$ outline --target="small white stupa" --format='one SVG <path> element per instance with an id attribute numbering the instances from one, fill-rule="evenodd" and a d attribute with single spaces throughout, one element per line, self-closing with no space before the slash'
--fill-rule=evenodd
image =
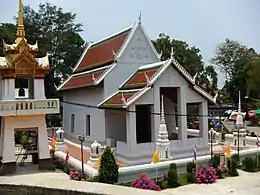
<path id="1" fill-rule="evenodd" d="M 160 161 L 163 161 L 171 159 L 170 150 L 170 142 L 168 138 L 168 133 L 165 120 L 163 101 L 163 95 L 161 98 L 161 116 L 160 125 L 159 129 L 157 142 L 156 145 L 158 149 L 159 153 Z"/>
<path id="2" fill-rule="evenodd" d="M 241 110 L 241 103 L 240 90 L 239 92 L 239 96 L 238 109 L 238 113 L 236 119 L 235 128 L 233 132 L 233 142 L 231 146 L 231 149 L 236 150 L 240 149 L 238 150 L 244 149 L 248 147 L 248 145 L 246 145 L 246 132 L 245 125 L 243 120 L 243 116 Z"/>
<path id="3" fill-rule="evenodd" d="M 93 167 L 93 165 L 94 167 L 96 163 L 101 155 L 102 151 L 101 144 L 96 141 L 95 141 L 91 144 L 90 148 L 91 150 L 91 154 L 89 160 L 88 159 L 87 164 Z"/>

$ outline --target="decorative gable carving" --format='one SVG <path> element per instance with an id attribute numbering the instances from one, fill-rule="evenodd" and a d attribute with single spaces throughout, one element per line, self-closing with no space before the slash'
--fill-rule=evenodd
<path id="1" fill-rule="evenodd" d="M 149 52 L 145 46 L 145 44 L 143 40 L 142 41 L 141 37 L 137 37 L 136 40 L 132 41 L 135 43 L 133 47 L 130 48 L 130 58 L 133 58 L 138 60 L 147 59 L 149 58 Z"/>
<path id="2" fill-rule="evenodd" d="M 139 24 L 133 28 L 132 34 L 130 35 L 126 44 L 125 43 L 125 48 L 122 49 L 122 54 L 118 57 L 123 60 L 122 61 L 135 64 L 139 63 L 141 63 L 136 66 L 140 66 L 140 64 L 148 64 L 160 61 L 153 49 L 151 41 L 147 36 L 144 31 L 141 25 Z"/>
<path id="3" fill-rule="evenodd" d="M 35 73 L 35 64 L 29 60 L 27 59 L 29 58 L 23 58 L 16 63 L 15 64 L 15 75 L 19 75 L 23 76 L 28 75 L 33 76 Z"/>

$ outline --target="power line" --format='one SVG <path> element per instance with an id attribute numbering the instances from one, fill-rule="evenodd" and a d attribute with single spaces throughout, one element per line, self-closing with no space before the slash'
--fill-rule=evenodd
<path id="1" fill-rule="evenodd" d="M 97 107 L 99 106 L 95 106 L 86 104 L 71 102 L 67 101 L 63 101 L 60 103 L 66 104 L 78 106 L 88 108 L 101 109 Z M 169 113 L 164 113 L 164 115 L 173 116 L 182 116 L 199 117 L 210 117 L 210 115 L 206 115 L 194 114 L 181 114 L 175 113 L 177 114 Z M 111 110 L 115 110 L 123 112 L 135 113 L 137 112 L 132 110 L 126 109 L 110 108 L 108 109 Z M 161 115 L 161 113 L 150 112 L 149 114 L 152 115 Z"/>

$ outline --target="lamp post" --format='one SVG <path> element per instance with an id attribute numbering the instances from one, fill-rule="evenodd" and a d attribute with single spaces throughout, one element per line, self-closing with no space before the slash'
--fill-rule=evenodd
<path id="1" fill-rule="evenodd" d="M 210 136 L 211 134 L 211 162 L 213 163 L 212 159 L 213 161 L 213 131 L 211 128 L 210 132 L 211 130 Z"/>
<path id="2" fill-rule="evenodd" d="M 237 150 L 238 158 L 238 164 L 240 164 L 240 147 L 239 149 L 240 145 L 240 126 L 238 129 L 238 146 Z"/>
<path id="3" fill-rule="evenodd" d="M 52 124 L 52 139 L 54 139 L 54 128 Z"/>
<path id="4" fill-rule="evenodd" d="M 84 163 L 83 148 L 83 143 L 85 140 L 85 136 L 83 135 L 78 135 L 79 140 L 81 144 L 81 158 L 82 168 L 81 166 L 82 170 L 82 177 L 85 178 L 84 169 Z"/>

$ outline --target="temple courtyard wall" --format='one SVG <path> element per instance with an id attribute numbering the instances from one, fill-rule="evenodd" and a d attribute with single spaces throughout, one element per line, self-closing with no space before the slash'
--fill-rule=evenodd
<path id="1" fill-rule="evenodd" d="M 169 167 L 170 163 L 175 163 L 177 166 L 177 172 L 180 173 L 185 173 L 186 171 L 186 164 L 192 161 L 192 156 L 191 158 L 187 158 L 174 160 L 164 161 L 166 162 L 160 162 L 156 164 L 147 164 L 132 166 L 121 166 L 119 169 L 119 183 L 124 183 L 133 181 L 136 177 L 139 174 L 143 172 L 147 173 L 147 175 L 151 178 L 156 178 L 156 176 L 161 176 L 167 174 Z M 241 160 L 246 157 L 249 156 L 254 156 L 258 154 L 256 153 L 260 153 L 260 152 L 256 147 L 240 151 L 240 158 Z M 95 166 L 94 168 L 88 165 L 86 161 L 83 162 L 85 162 L 84 167 L 84 172 L 90 177 L 94 177 L 98 175 L 98 170 Z M 78 170 L 81 170 L 81 158 L 73 157 L 73 153 L 72 155 L 71 153 L 70 158 L 68 163 L 73 167 Z M 204 155 L 206 156 L 201 156 L 197 157 L 197 163 L 200 164 L 204 165 L 208 165 L 209 161 L 211 157 L 210 155 Z M 65 160 L 66 156 L 66 152 L 64 151 L 56 151 L 55 154 L 58 158 Z M 73 143 L 75 150 L 78 148 L 78 152 L 76 153 L 80 154 L 80 146 L 75 143 Z M 70 147 L 71 142 L 67 140 L 65 140 L 66 146 Z M 85 147 L 84 154 L 89 151 Z M 233 151 L 230 153 L 234 154 L 237 154 L 237 151 Z"/>

